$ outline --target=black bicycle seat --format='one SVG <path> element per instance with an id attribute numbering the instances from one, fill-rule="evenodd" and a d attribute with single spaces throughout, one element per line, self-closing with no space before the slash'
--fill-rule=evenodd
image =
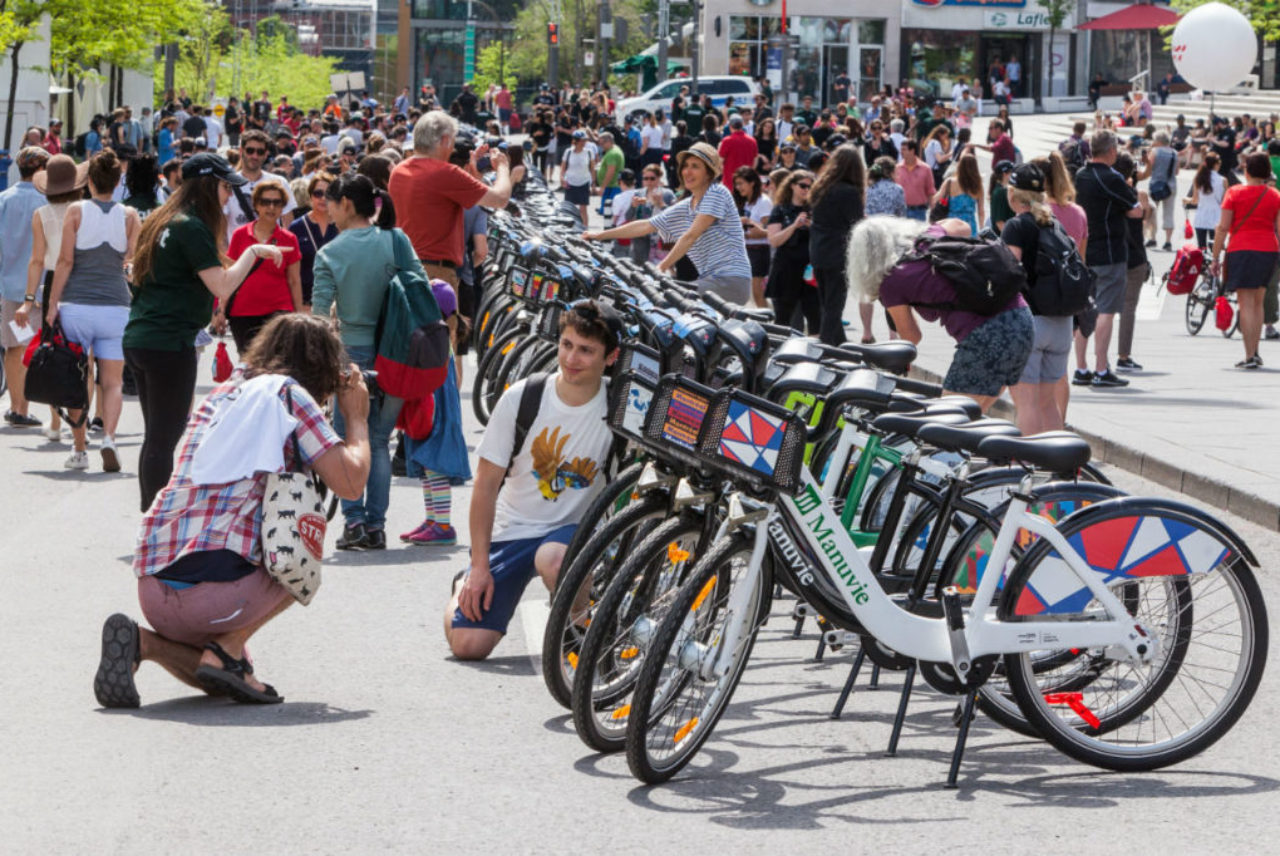
<path id="1" fill-rule="evenodd" d="M 889 413 L 878 416 L 872 421 L 872 427 L 885 434 L 897 434 L 914 437 L 920 429 L 931 424 L 959 425 L 971 422 L 970 418 L 962 412 L 939 412 L 931 413 L 927 412 L 920 414 L 909 414 Z"/>
<path id="2" fill-rule="evenodd" d="M 795 392 L 819 395 L 825 395 L 839 379 L 837 373 L 816 363 L 805 362 L 790 366 L 770 387 L 769 397 L 776 402 L 783 403 L 788 395 Z"/>
<path id="3" fill-rule="evenodd" d="M 1056 473 L 1072 472 L 1087 464 L 1091 457 L 1091 448 L 1083 438 L 1061 432 L 1051 432 L 1047 434 L 1024 437 L 992 436 L 984 439 L 978 444 L 977 453 L 995 462 L 1018 462 Z"/>
<path id="4" fill-rule="evenodd" d="M 872 344 L 845 343 L 841 348 L 859 356 L 866 365 L 895 374 L 904 374 L 917 357 L 917 351 L 914 345 L 901 340 Z"/>
<path id="5" fill-rule="evenodd" d="M 1007 421 L 998 419 L 981 419 L 970 423 L 957 425 L 937 424 L 926 425 L 919 430 L 916 436 L 922 441 L 944 451 L 961 451 L 976 452 L 980 442 L 988 437 L 997 436 L 1020 436 L 1017 426 Z"/>
<path id="6" fill-rule="evenodd" d="M 893 381 L 887 378 L 881 378 L 873 369 L 857 369 L 849 372 L 836 388 L 826 396 L 827 406 L 838 407 L 853 405 L 869 410 L 882 411 L 888 407 L 892 399 Z"/>
<path id="7" fill-rule="evenodd" d="M 805 337 L 796 336 L 781 342 L 774 350 L 770 357 L 771 362 L 775 362 L 783 364 L 793 364 L 801 362 L 818 362 L 823 356 L 821 346 L 816 342 Z"/>

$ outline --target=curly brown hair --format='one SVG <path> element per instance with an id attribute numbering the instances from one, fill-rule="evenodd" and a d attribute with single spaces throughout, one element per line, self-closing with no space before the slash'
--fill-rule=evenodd
<path id="1" fill-rule="evenodd" d="M 283 313 L 270 320 L 253 339 L 244 358 L 246 379 L 263 374 L 281 374 L 293 378 L 318 402 L 324 402 L 339 389 L 346 358 L 341 340 L 325 318 L 299 313 Z"/>

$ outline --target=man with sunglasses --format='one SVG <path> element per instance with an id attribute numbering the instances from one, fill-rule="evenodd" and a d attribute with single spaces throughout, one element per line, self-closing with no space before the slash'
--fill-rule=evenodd
<path id="1" fill-rule="evenodd" d="M 255 220 L 256 216 L 251 201 L 254 188 L 264 182 L 273 182 L 279 185 L 284 193 L 286 201 L 280 216 L 280 225 L 286 229 L 292 221 L 296 202 L 286 179 L 274 173 L 264 171 L 263 166 L 270 155 L 270 140 L 266 133 L 256 128 L 243 133 L 241 141 L 241 154 L 238 173 L 245 181 L 244 185 L 234 188 L 235 192 L 224 208 L 224 213 L 227 223 L 227 240 L 229 245 L 232 233 L 238 228 Z"/>
<path id="2" fill-rule="evenodd" d="M 605 372 L 617 359 L 623 324 L 611 307 L 588 300 L 576 303 L 561 315 L 557 373 L 543 379 L 535 416 L 527 426 L 520 448 L 516 449 L 516 427 L 529 378 L 518 382 L 507 390 L 496 405 L 480 444 L 469 516 L 471 551 L 469 570 L 455 577 L 453 597 L 445 615 L 445 636 L 455 657 L 466 660 L 485 659 L 501 639 L 528 584 L 539 575 L 549 590 L 554 590 L 564 553 L 581 516 L 605 482 L 608 453 L 612 440 L 606 421 Z"/>

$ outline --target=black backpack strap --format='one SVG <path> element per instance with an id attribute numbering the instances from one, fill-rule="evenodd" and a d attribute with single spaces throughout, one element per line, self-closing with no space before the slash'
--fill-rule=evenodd
<path id="1" fill-rule="evenodd" d="M 508 476 L 516 458 L 522 450 L 528 433 L 532 426 L 540 409 L 542 397 L 549 375 L 545 373 L 534 373 L 527 378 L 518 407 L 511 455 L 507 470 Z"/>

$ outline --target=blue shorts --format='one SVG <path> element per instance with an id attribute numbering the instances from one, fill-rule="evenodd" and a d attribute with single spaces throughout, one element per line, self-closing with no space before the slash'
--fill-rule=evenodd
<path id="1" fill-rule="evenodd" d="M 120 361 L 124 359 L 122 340 L 125 328 L 129 319 L 130 306 L 90 305 L 59 303 L 59 319 L 67 339 L 80 345 L 98 359 Z"/>
<path id="2" fill-rule="evenodd" d="M 537 575 L 534 563 L 535 553 L 544 543 L 559 543 L 567 545 L 572 539 L 578 524 L 567 524 L 556 529 L 545 536 L 491 543 L 489 558 L 494 584 L 494 591 L 491 606 L 479 622 L 474 622 L 464 616 L 460 609 L 455 609 L 451 627 L 456 628 L 469 628 L 493 630 L 504 634 L 529 582 Z"/>

